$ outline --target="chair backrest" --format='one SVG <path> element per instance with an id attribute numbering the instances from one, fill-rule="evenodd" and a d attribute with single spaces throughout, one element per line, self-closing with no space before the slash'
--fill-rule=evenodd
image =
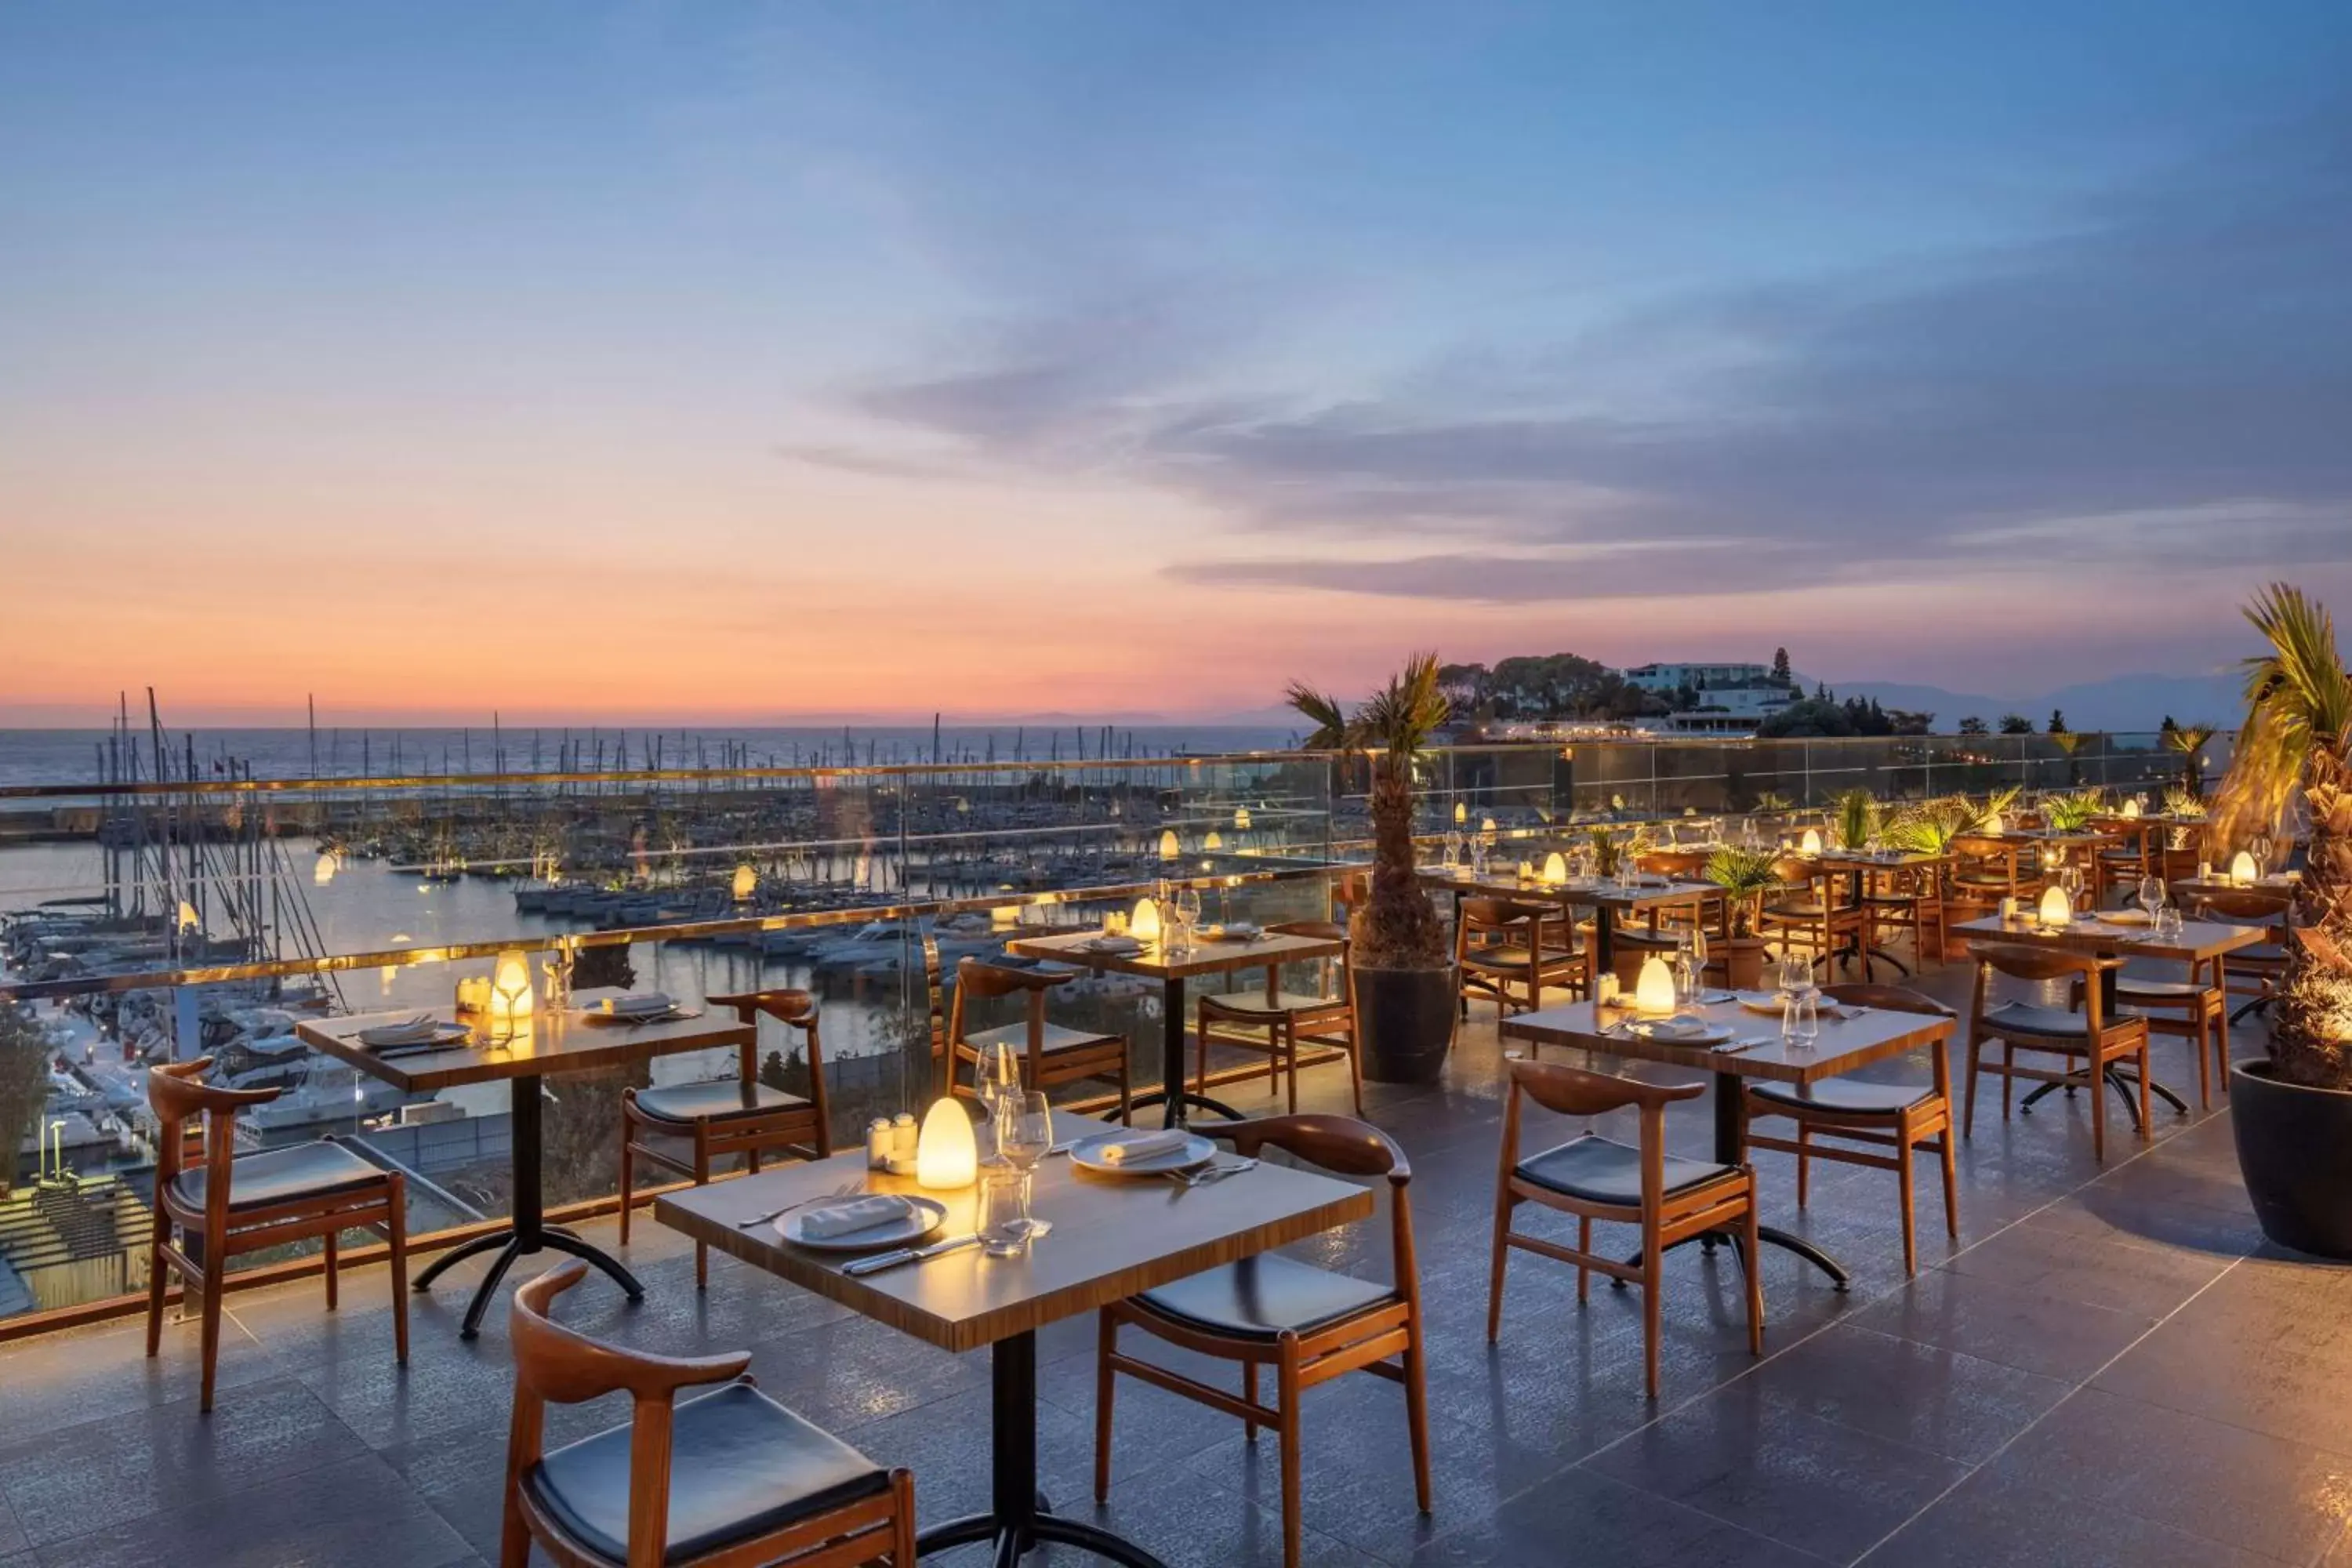
<path id="1" fill-rule="evenodd" d="M 1635 865 L 1643 871 L 1665 874 L 1680 878 L 1693 876 L 1704 870 L 1711 854 L 1709 850 L 1698 848 L 1663 848 L 1647 851 L 1637 857 Z"/>
<path id="2" fill-rule="evenodd" d="M 238 1108 L 274 1101 L 283 1090 L 277 1087 L 238 1089 L 205 1084 L 201 1078 L 213 1065 L 214 1058 L 207 1056 L 184 1062 L 151 1067 L 147 1079 L 147 1097 L 159 1126 L 156 1190 L 159 1205 L 165 1187 L 187 1166 L 192 1153 L 199 1153 L 206 1171 L 207 1229 L 216 1229 L 226 1224 L 235 1147 L 234 1117 Z"/>
<path id="3" fill-rule="evenodd" d="M 921 936 L 928 1007 L 928 1020 L 931 1052 L 935 1061 L 944 1059 L 950 1042 L 943 961 L 937 937 L 927 922 Z"/>
<path id="4" fill-rule="evenodd" d="M 688 1358 L 660 1356 L 603 1343 L 553 1321 L 552 1300 L 584 1277 L 585 1264 L 571 1259 L 518 1288 L 509 1310 L 509 1349 L 516 1371 L 507 1468 L 509 1492 L 519 1487 L 522 1474 L 543 1456 L 545 1404 L 574 1404 L 624 1391 L 632 1397 L 627 1559 L 632 1563 L 660 1563 L 667 1545 L 674 1398 L 682 1388 L 730 1381 L 746 1373 L 751 1359 L 749 1352 Z"/>
<path id="5" fill-rule="evenodd" d="M 2105 1027 L 2101 986 L 2092 982 L 2101 971 L 2120 968 L 2122 960 L 2020 944 L 1977 942 L 1968 949 L 1977 966 L 1971 1007 L 1971 1018 L 1980 1021 L 1985 1016 L 1991 973 L 1997 973 L 2029 981 L 2071 980 L 2080 983 L 2076 990 L 2083 999 L 2086 1033 L 2095 1039 Z"/>
<path id="6" fill-rule="evenodd" d="M 1275 933 L 1327 941 L 1336 941 L 1341 945 L 1337 959 L 1339 981 L 1337 999 L 1349 1002 L 1352 999 L 1351 938 L 1346 926 L 1333 921 L 1303 921 L 1276 923 L 1268 929 Z M 1269 965 L 1265 976 L 1266 994 L 1270 1001 L 1278 994 L 1279 975 L 1277 967 Z"/>
<path id="7" fill-rule="evenodd" d="M 1257 1157 L 1266 1147 L 1279 1149 L 1303 1162 L 1341 1175 L 1363 1177 L 1386 1176 L 1391 1188 L 1395 1282 L 1400 1292 L 1409 1298 L 1417 1291 L 1417 1273 L 1408 1190 L 1412 1171 L 1404 1152 L 1386 1131 L 1365 1121 L 1336 1114 L 1308 1113 L 1262 1118 L 1233 1122 L 1200 1122 L 1193 1129 L 1206 1136 L 1228 1142 L 1244 1156 Z"/>
<path id="8" fill-rule="evenodd" d="M 2282 901 L 2276 895 L 2247 890 L 2219 890 L 2197 895 L 2197 902 L 2202 910 L 2225 922 L 2280 927 L 2286 924 L 2290 904 Z"/>
<path id="9" fill-rule="evenodd" d="M 1456 952 L 1467 950 L 1476 936 L 1521 934 L 1532 948 L 1543 921 L 1558 914 L 1556 908 L 1547 904 L 1488 897 L 1471 897 L 1461 900 L 1456 921 Z"/>
<path id="10" fill-rule="evenodd" d="M 1035 1083 L 1043 1058 L 1045 996 L 1047 991 L 1076 979 L 1076 971 L 1008 967 L 969 955 L 959 962 L 948 1033 L 952 1043 L 959 1045 L 966 1038 L 965 1020 L 967 998 L 990 999 L 1018 994 L 1026 994 L 1026 1080 Z M 948 1063 L 950 1089 L 954 1079 L 953 1061 Z"/>
<path id="11" fill-rule="evenodd" d="M 818 1127 L 829 1130 L 829 1103 L 824 1080 L 816 999 L 809 991 L 796 988 L 775 988 L 757 992 L 710 996 L 709 1003 L 732 1009 L 741 1023 L 753 1024 L 761 1014 L 803 1032 L 810 1078 L 809 1103 Z M 758 1070 L 758 1046 L 756 1035 L 740 1047 L 740 1081 L 748 1085 L 756 1080 Z M 819 1138 L 820 1153 L 830 1153 L 829 1131 Z"/>
<path id="12" fill-rule="evenodd" d="M 1909 988 L 1878 984 L 1843 983 L 1822 987 L 1822 994 L 1831 1000 L 1853 1005 L 1948 1018 L 1956 1016 L 1955 1010 L 1937 1000 Z"/>
<path id="13" fill-rule="evenodd" d="M 1511 1058 L 1506 1063 L 1510 1081 L 1502 1124 L 1499 1180 L 1507 1182 L 1517 1163 L 1524 1099 L 1559 1114 L 1591 1118 L 1631 1105 L 1638 1109 L 1642 1158 L 1643 1208 L 1654 1210 L 1664 1197 L 1664 1113 L 1668 1104 L 1697 1097 L 1706 1091 L 1705 1082 L 1650 1083 L 1552 1063 Z"/>

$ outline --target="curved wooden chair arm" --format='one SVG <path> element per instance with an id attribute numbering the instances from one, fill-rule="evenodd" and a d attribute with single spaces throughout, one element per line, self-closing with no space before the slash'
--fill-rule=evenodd
<path id="1" fill-rule="evenodd" d="M 961 959 L 957 966 L 957 987 L 973 996 L 998 997 L 1024 991 L 1039 993 L 1075 981 L 1077 971 L 1066 969 L 1053 970 L 1011 967 L 990 963 L 975 955 Z"/>
<path id="2" fill-rule="evenodd" d="M 1554 1113 L 1575 1116 L 1598 1116 L 1633 1104 L 1645 1110 L 1660 1110 L 1672 1102 L 1692 1099 L 1706 1093 L 1705 1082 L 1653 1083 L 1550 1063 L 1512 1058 L 1507 1062 L 1513 1086 Z"/>
<path id="3" fill-rule="evenodd" d="M 638 1400 L 670 1400 L 680 1388 L 729 1381 L 744 1374 L 752 1361 L 749 1352 L 702 1357 L 667 1357 L 598 1343 L 554 1321 L 551 1314 L 553 1300 L 583 1279 L 587 1265 L 574 1258 L 540 1275 L 517 1289 L 510 1310 L 510 1343 L 518 1381 L 538 1397 L 562 1404 L 575 1404 L 624 1389 Z"/>
<path id="4" fill-rule="evenodd" d="M 1204 1136 L 1231 1142 L 1239 1154 L 1255 1157 L 1268 1144 L 1326 1170 L 1348 1175 L 1385 1175 L 1400 1185 L 1411 1179 L 1410 1163 L 1400 1146 L 1381 1129 L 1356 1119 L 1328 1113 L 1301 1113 L 1228 1122 L 1202 1122 L 1194 1128 Z"/>
<path id="5" fill-rule="evenodd" d="M 2040 981 L 2062 978 L 2121 968 L 2122 959 L 2077 953 L 2012 943 L 1971 943 L 1969 950 L 1971 957 L 1980 963 L 2014 978 Z"/>
<path id="6" fill-rule="evenodd" d="M 1489 897 L 1464 898 L 1460 905 L 1463 923 L 1479 926 L 1500 927 L 1549 919 L 1555 913 L 1555 906 Z"/>
<path id="7" fill-rule="evenodd" d="M 2214 891 L 2192 895 L 2204 909 L 2225 920 L 2277 926 L 2285 925 L 2289 905 L 2282 904 L 2275 897 L 2240 891 Z"/>
<path id="8" fill-rule="evenodd" d="M 1823 986 L 1822 994 L 1830 1000 L 1862 1006 L 1949 1018 L 1958 1017 L 1956 1011 L 1941 1002 L 1908 988 L 1886 984 L 1857 983 L 1843 983 Z"/>
<path id="9" fill-rule="evenodd" d="M 748 993 L 711 995 L 708 999 L 711 1005 L 733 1009 L 740 1022 L 751 1023 L 760 1013 L 805 1030 L 814 1028 L 817 1011 L 817 1001 L 810 992 L 797 988 L 778 988 Z"/>
<path id="10" fill-rule="evenodd" d="M 151 1108 L 163 1121 L 184 1121 L 200 1114 L 215 1113 L 234 1114 L 240 1107 L 266 1103 L 278 1099 L 284 1090 L 278 1087 L 241 1089 L 205 1084 L 199 1077 L 213 1065 L 214 1058 L 207 1056 L 184 1063 L 161 1065 L 149 1069 L 147 1093 Z"/>

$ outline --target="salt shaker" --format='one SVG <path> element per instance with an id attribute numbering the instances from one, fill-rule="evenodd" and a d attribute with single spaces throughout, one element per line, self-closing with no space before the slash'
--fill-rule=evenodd
<path id="1" fill-rule="evenodd" d="M 893 1123 L 887 1118 L 877 1117 L 870 1121 L 866 1131 L 866 1152 L 869 1170 L 886 1170 L 895 1152 Z"/>
<path id="2" fill-rule="evenodd" d="M 912 1113 L 901 1111 L 894 1118 L 891 1128 L 892 1142 L 889 1169 L 898 1173 L 912 1173 L 917 1164 L 919 1131 Z"/>

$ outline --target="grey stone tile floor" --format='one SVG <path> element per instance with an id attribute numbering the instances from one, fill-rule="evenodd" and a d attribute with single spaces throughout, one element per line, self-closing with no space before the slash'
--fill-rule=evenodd
<path id="1" fill-rule="evenodd" d="M 1734 1256 L 1680 1249 L 1665 1272 L 1662 1398 L 1643 1399 L 1638 1297 L 1598 1287 L 1580 1309 L 1570 1269 L 1515 1254 L 1499 1344 L 1483 1333 L 1503 1048 L 1482 1005 L 1439 1086 L 1370 1090 L 1371 1114 L 1410 1154 L 1429 1339 L 1435 1511 L 1415 1510 L 1401 1393 L 1383 1381 L 1352 1376 L 1307 1395 L 1304 1440 L 1306 1562 L 1317 1565 L 1525 1563 L 1778 1568 L 1810 1566 L 2352 1564 L 2352 1274 L 2265 1245 L 2238 1183 L 2227 1110 L 2158 1117 L 2146 1142 L 2117 1118 L 2105 1169 L 2091 1162 L 2086 1102 L 2057 1096 L 2004 1123 L 1992 1099 L 1960 1153 L 1961 1237 L 1946 1239 L 1933 1169 L 1922 1163 L 1919 1276 L 1904 1278 L 1891 1174 L 1816 1165 L 1808 1209 L 1797 1209 L 1791 1160 L 1759 1156 L 1767 1218 L 1830 1247 L 1855 1272 L 1845 1294 L 1787 1254 L 1766 1252 L 1767 1353 L 1747 1354 Z M 495 1561 L 509 1381 L 501 1312 L 473 1345 L 456 1337 L 470 1269 L 415 1301 L 413 1363 L 394 1367 L 382 1270 L 352 1270 L 331 1315 L 315 1280 L 230 1296 L 215 1413 L 197 1415 L 194 1326 L 173 1324 L 152 1363 L 135 1319 L 0 1348 L 0 1568 L 151 1563 L 432 1568 Z M 937 1351 L 721 1257 L 698 1293 L 688 1244 L 647 1221 L 626 1253 L 650 1291 L 634 1309 L 595 1277 L 566 1300 L 568 1321 L 627 1344 L 680 1353 L 749 1347 L 763 1387 L 882 1462 L 911 1466 L 927 1522 L 981 1507 L 988 1471 L 987 1362 Z M 1279 1487 L 1273 1444 L 1249 1445 L 1231 1419 L 1130 1382 L 1121 1384 L 1110 1500 L 1097 1516 L 1090 1497 L 1094 1323 L 1061 1322 L 1041 1339 L 1041 1447 L 1046 1489 L 1058 1507 L 1125 1531 L 1177 1567 L 1280 1563 Z M 1297 1247 L 1324 1266 L 1385 1275 L 1388 1229 L 1377 1220 Z M 610 1403 L 557 1412 L 550 1440 L 562 1442 L 625 1418 Z M 1708 1148 L 1705 1100 L 1676 1107 L 1668 1135 L 1682 1152 Z M 1345 1109 L 1342 1069 L 1307 1074 L 1308 1108 Z M 2158 1076 L 2194 1093 L 2186 1046 L 2158 1040 Z M 1963 1004 L 1965 969 L 1932 973 L 1922 988 Z M 1261 1082 L 1231 1096 L 1246 1113 L 1276 1107 Z M 1925 1079 L 1916 1058 L 1870 1069 L 1873 1077 Z M 2238 1033 L 2238 1054 L 2259 1050 L 2258 1023 Z"/>

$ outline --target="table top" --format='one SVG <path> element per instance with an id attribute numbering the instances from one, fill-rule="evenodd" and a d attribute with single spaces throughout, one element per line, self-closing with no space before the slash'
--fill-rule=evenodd
<path id="1" fill-rule="evenodd" d="M 1031 1208 L 1055 1228 L 1017 1258 L 995 1258 L 973 1248 L 858 1279 L 841 1268 L 861 1254 L 819 1253 L 782 1241 L 772 1223 L 746 1228 L 738 1222 L 859 1179 L 873 1192 L 919 1192 L 912 1179 L 866 1170 L 863 1150 L 662 1195 L 655 1205 L 657 1219 L 692 1237 L 909 1334 L 956 1352 L 974 1349 L 1212 1268 L 1371 1215 L 1376 1203 L 1370 1189 L 1312 1171 L 1269 1164 L 1188 1189 L 1164 1178 L 1103 1176 L 1077 1169 L 1066 1156 L 1049 1156 L 1037 1166 Z M 934 1241 L 973 1230 L 979 1188 L 931 1193 L 950 1211 Z M 1057 1110 L 1055 1135 L 1066 1138 L 1111 1125 Z"/>
<path id="2" fill-rule="evenodd" d="M 1343 945 L 1339 940 L 1268 932 L 1248 942 L 1195 940 L 1191 949 L 1178 952 L 1155 942 L 1129 954 L 1087 952 L 1083 945 L 1102 934 L 1098 931 L 1087 930 L 1051 936 L 1018 939 L 1007 943 L 1007 951 L 1017 955 L 1161 979 L 1228 973 L 1278 963 L 1339 956 Z"/>
<path id="3" fill-rule="evenodd" d="M 1501 1035 L 1714 1072 L 1802 1084 L 1836 1076 L 1948 1037 L 1957 1026 L 1952 1018 L 1879 1008 L 1861 1009 L 1841 1018 L 1822 1018 L 1819 1038 L 1809 1047 L 1796 1047 L 1781 1040 L 1778 1017 L 1748 1011 L 1733 1001 L 1685 1011 L 1730 1029 L 1735 1039 L 1769 1037 L 1768 1043 L 1738 1052 L 1717 1052 L 1709 1047 L 1648 1039 L 1631 1034 L 1604 1034 L 1593 1003 L 1583 1002 L 1522 1014 L 1501 1020 Z M 1619 1009 L 1607 1010 L 1612 1026 L 1632 1016 Z"/>
<path id="4" fill-rule="evenodd" d="M 538 1011 L 511 1043 L 488 1044 L 492 1031 L 487 1023 L 475 1024 L 477 1044 L 470 1047 L 382 1058 L 357 1039 L 360 1030 L 414 1017 L 416 1008 L 302 1021 L 297 1034 L 308 1045 L 409 1092 L 424 1092 L 464 1084 L 592 1070 L 632 1064 L 655 1057 L 706 1048 L 739 1046 L 755 1037 L 755 1026 L 739 1022 L 731 1011 L 704 1008 L 695 1016 L 636 1024 L 591 1022 L 584 1010 Z M 625 994 L 615 987 L 576 992 L 578 1001 L 590 1004 Z M 446 1006 L 428 1010 L 443 1022 L 454 1019 L 454 1009 Z"/>
<path id="5" fill-rule="evenodd" d="M 2176 897 L 2200 897 L 2211 895 L 2249 895 L 2272 899 L 2283 905 L 2294 899 L 2299 881 L 2299 875 L 2294 872 L 2272 874 L 2251 885 L 2235 883 L 2223 876 L 2177 879 L 2169 884 Z"/>
<path id="6" fill-rule="evenodd" d="M 1721 896 L 1723 889 L 1710 881 L 1664 878 L 1623 888 L 1603 879 L 1570 879 L 1558 885 L 1520 881 L 1515 875 L 1473 878 L 1465 868 L 1451 872 L 1441 867 L 1422 868 L 1417 875 L 1424 887 L 1477 895 L 1623 910 L 1633 910 Z"/>
<path id="7" fill-rule="evenodd" d="M 1945 864 L 1956 858 L 1951 853 L 1904 850 L 1860 851 L 1835 847 L 1823 849 L 1818 856 L 1796 858 L 1848 869 L 1892 869 Z"/>
<path id="8" fill-rule="evenodd" d="M 2148 925 L 2117 925 L 2080 914 L 2065 927 L 2044 927 L 2026 918 L 2005 921 L 1996 915 L 1957 923 L 1952 929 L 1955 934 L 2101 955 L 2201 961 L 2269 940 L 2266 927 L 2211 921 L 2185 921 L 2179 938 L 2158 938 Z"/>

